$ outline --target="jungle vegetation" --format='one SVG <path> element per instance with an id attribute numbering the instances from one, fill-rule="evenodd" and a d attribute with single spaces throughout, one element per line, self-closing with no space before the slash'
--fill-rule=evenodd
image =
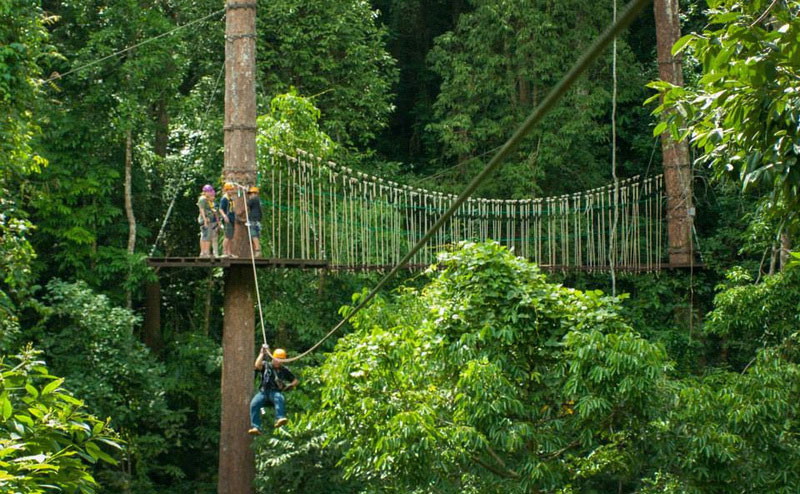
<path id="1" fill-rule="evenodd" d="M 441 256 L 428 270 L 399 278 L 334 339 L 293 368 L 303 382 L 289 397 L 290 426 L 256 440 L 257 492 L 404 493 L 581 493 L 691 494 L 800 493 L 800 269 L 791 245 L 798 237 L 800 158 L 800 2 L 796 0 L 681 0 L 682 37 L 672 50 L 682 57 L 687 84 L 681 87 L 659 81 L 653 10 L 641 15 L 618 42 L 617 173 L 622 177 L 657 174 L 661 168 L 660 132 L 689 141 L 692 153 L 697 258 L 703 269 L 617 276 L 615 297 L 606 274 L 549 274 L 494 243 L 468 243 Z M 145 286 L 157 276 L 145 263 L 173 197 L 176 209 L 156 253 L 188 255 L 196 250 L 196 193 L 205 182 L 218 184 L 222 163 L 224 25 L 220 2 L 207 0 L 0 0 L 0 492 L 199 494 L 216 492 L 219 433 L 223 273 L 186 270 L 161 273 L 163 315 L 158 333 L 148 334 L 143 325 Z M 259 147 L 300 148 L 397 181 L 457 193 L 536 105 L 593 37 L 612 19 L 612 0 L 276 0 L 259 3 L 258 48 Z M 573 192 L 611 182 L 612 55 L 605 53 L 479 193 L 486 197 L 517 198 Z M 275 270 L 258 274 L 270 338 L 295 352 L 313 345 L 376 281 L 378 275 Z M 126 165 L 130 170 L 136 227 L 131 237 L 123 187 Z M 191 27 L 138 47 L 141 42 L 195 21 Z"/>

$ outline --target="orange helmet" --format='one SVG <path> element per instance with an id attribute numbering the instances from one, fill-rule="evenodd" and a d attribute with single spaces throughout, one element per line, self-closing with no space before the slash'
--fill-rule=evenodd
<path id="1" fill-rule="evenodd" d="M 272 354 L 274 358 L 282 359 L 286 359 L 287 357 L 287 353 L 284 349 L 278 348 L 277 347 Z"/>
<path id="2" fill-rule="evenodd" d="M 259 192 L 259 188 L 255 186 L 253 186 L 249 188 L 248 192 L 251 193 L 257 193 Z"/>
<path id="3" fill-rule="evenodd" d="M 228 182 L 224 184 L 223 189 L 223 190 L 227 191 L 228 190 L 232 190 L 235 188 L 233 184 L 229 182 Z"/>

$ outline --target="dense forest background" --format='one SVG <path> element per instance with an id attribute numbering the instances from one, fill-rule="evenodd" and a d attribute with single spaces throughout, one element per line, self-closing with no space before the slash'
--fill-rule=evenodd
<path id="1" fill-rule="evenodd" d="M 294 368 L 302 385 L 288 397 L 291 425 L 257 440 L 257 490 L 291 492 L 791 493 L 800 492 L 800 356 L 797 351 L 800 277 L 789 250 L 797 232 L 800 138 L 800 4 L 796 1 L 681 0 L 682 32 L 703 34 L 681 40 L 687 88 L 659 84 L 653 11 L 643 13 L 618 42 L 617 173 L 622 178 L 661 173 L 661 154 L 656 125 L 692 142 L 697 270 L 617 276 L 614 298 L 608 274 L 544 274 L 494 244 L 474 245 L 443 255 L 439 269 L 398 280 L 341 335 Z M 193 255 L 196 250 L 196 196 L 204 182 L 218 185 L 222 166 L 224 11 L 218 0 L 0 0 L 0 457 L 0 490 L 25 493 L 56 484 L 66 492 L 209 493 L 216 491 L 219 426 L 223 272 L 185 269 L 156 273 L 145 265 L 147 255 Z M 266 145 L 301 146 L 353 167 L 403 183 L 459 192 L 612 18 L 612 0 L 276 0 L 259 3 L 257 51 L 260 138 Z M 610 51 L 597 61 L 479 194 L 487 197 L 520 198 L 573 192 L 606 184 L 612 180 L 612 75 Z M 340 309 L 376 282 L 378 275 L 277 271 L 259 273 L 270 340 L 295 352 L 307 348 L 338 321 Z M 146 289 L 159 276 L 163 309 L 159 327 L 143 324 Z M 161 238 L 156 241 L 171 201 L 175 208 Z"/>

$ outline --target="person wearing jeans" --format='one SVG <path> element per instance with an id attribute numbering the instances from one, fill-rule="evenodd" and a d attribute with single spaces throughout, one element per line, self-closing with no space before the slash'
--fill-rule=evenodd
<path id="1" fill-rule="evenodd" d="M 282 360 L 288 356 L 284 349 L 276 349 L 273 353 L 273 358 L 271 364 L 267 365 L 264 360 L 269 348 L 264 344 L 254 364 L 255 370 L 261 372 L 261 384 L 258 391 L 252 399 L 250 405 L 251 427 L 247 433 L 254 435 L 259 435 L 261 430 L 261 408 L 270 403 L 274 406 L 276 415 L 275 427 L 282 427 L 288 420 L 285 415 L 285 399 L 282 392 L 295 388 L 299 381 L 288 368 L 282 365 Z"/>

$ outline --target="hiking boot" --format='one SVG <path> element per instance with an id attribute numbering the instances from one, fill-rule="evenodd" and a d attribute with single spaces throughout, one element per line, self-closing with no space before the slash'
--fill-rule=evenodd
<path id="1" fill-rule="evenodd" d="M 261 431 L 257 428 L 254 427 L 248 430 L 248 434 L 255 436 L 259 436 L 261 433 Z"/>
<path id="2" fill-rule="evenodd" d="M 284 417 L 277 419 L 274 426 L 275 428 L 279 428 L 286 424 L 288 421 L 288 419 Z"/>

